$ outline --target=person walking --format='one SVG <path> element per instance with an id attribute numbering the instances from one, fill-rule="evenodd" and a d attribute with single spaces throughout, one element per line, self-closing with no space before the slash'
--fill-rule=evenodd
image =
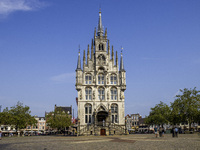
<path id="1" fill-rule="evenodd" d="M 157 139 L 158 135 L 158 130 L 156 125 L 154 129 L 155 136 Z"/>

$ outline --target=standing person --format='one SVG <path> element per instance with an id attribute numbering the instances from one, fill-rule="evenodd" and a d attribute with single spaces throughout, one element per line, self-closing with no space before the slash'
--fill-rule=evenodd
<path id="1" fill-rule="evenodd" d="M 158 132 L 157 134 L 158 130 L 156 125 L 154 129 L 155 136 L 157 139 L 158 136 Z"/>
<path id="2" fill-rule="evenodd" d="M 162 128 L 162 137 L 164 137 L 164 132 L 165 132 L 164 128 Z"/>
<path id="3" fill-rule="evenodd" d="M 179 128 L 175 127 L 175 137 L 178 137 L 178 129 Z"/>
<path id="4" fill-rule="evenodd" d="M 2 131 L 0 131 L 0 141 L 2 136 Z"/>
<path id="5" fill-rule="evenodd" d="M 159 130 L 159 137 L 162 137 L 162 127 L 160 127 Z"/>
<path id="6" fill-rule="evenodd" d="M 174 136 L 174 126 L 171 131 L 172 135 L 173 138 Z"/>

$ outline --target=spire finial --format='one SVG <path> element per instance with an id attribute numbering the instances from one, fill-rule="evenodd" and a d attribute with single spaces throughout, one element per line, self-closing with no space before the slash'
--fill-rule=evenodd
<path id="1" fill-rule="evenodd" d="M 77 70 L 81 70 L 81 66 L 80 53 L 80 45 L 79 43 L 79 48 L 78 59 L 77 66 Z"/>
<path id="2" fill-rule="evenodd" d="M 121 54 L 120 67 L 120 71 L 125 71 L 124 66 L 123 59 L 122 50 L 123 52 L 123 47 L 121 47 Z"/>
<path id="3" fill-rule="evenodd" d="M 97 34 L 98 36 L 102 36 L 103 34 L 103 29 L 101 15 L 101 9 L 100 7 L 99 14 L 99 18 L 98 27 Z"/>

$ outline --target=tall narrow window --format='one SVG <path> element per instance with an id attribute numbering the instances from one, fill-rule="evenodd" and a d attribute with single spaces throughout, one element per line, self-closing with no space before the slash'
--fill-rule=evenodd
<path id="1" fill-rule="evenodd" d="M 111 113 L 112 119 L 111 117 L 112 121 L 111 119 L 112 123 L 118 123 L 118 105 L 116 104 L 112 104 L 111 107 Z"/>
<path id="2" fill-rule="evenodd" d="M 103 44 L 99 44 L 99 50 L 104 50 L 104 48 Z"/>
<path id="3" fill-rule="evenodd" d="M 111 84 L 115 84 L 116 86 L 117 82 L 117 76 L 114 74 L 113 73 L 110 77 L 110 82 Z"/>
<path id="4" fill-rule="evenodd" d="M 104 84 L 104 75 L 103 74 L 99 74 L 98 77 L 98 84 Z"/>
<path id="5" fill-rule="evenodd" d="M 89 125 L 92 121 L 92 106 L 90 104 L 86 104 L 85 107 L 85 123 L 89 123 Z"/>
<path id="6" fill-rule="evenodd" d="M 99 100 L 104 100 L 105 98 L 105 94 L 104 87 L 103 89 L 102 87 L 98 89 L 98 94 Z"/>
<path id="7" fill-rule="evenodd" d="M 86 74 L 88 75 L 85 75 L 85 84 L 91 84 L 92 82 L 92 78 L 90 74 Z"/>
<path id="8" fill-rule="evenodd" d="M 111 88 L 111 100 L 117 100 L 117 89 L 115 88 Z"/>
<path id="9" fill-rule="evenodd" d="M 86 88 L 85 91 L 85 99 L 87 100 L 91 100 L 92 98 L 92 92 L 91 88 Z"/>

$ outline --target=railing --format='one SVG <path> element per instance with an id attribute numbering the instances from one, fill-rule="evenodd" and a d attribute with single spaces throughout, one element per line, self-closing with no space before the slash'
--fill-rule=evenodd
<path id="1" fill-rule="evenodd" d="M 91 130 L 91 128 L 92 130 L 94 126 L 92 124 L 88 124 L 88 125 L 81 129 L 79 132 L 80 135 L 84 134 L 86 132 Z"/>
<path id="2" fill-rule="evenodd" d="M 97 126 L 99 126 L 108 127 L 109 125 L 109 123 L 103 121 L 99 121 L 98 123 L 97 121 Z"/>
<path id="3" fill-rule="evenodd" d="M 126 132 L 125 125 L 123 126 L 113 123 L 111 123 L 110 127 L 113 128 L 120 130 L 123 134 L 124 133 Z"/>

